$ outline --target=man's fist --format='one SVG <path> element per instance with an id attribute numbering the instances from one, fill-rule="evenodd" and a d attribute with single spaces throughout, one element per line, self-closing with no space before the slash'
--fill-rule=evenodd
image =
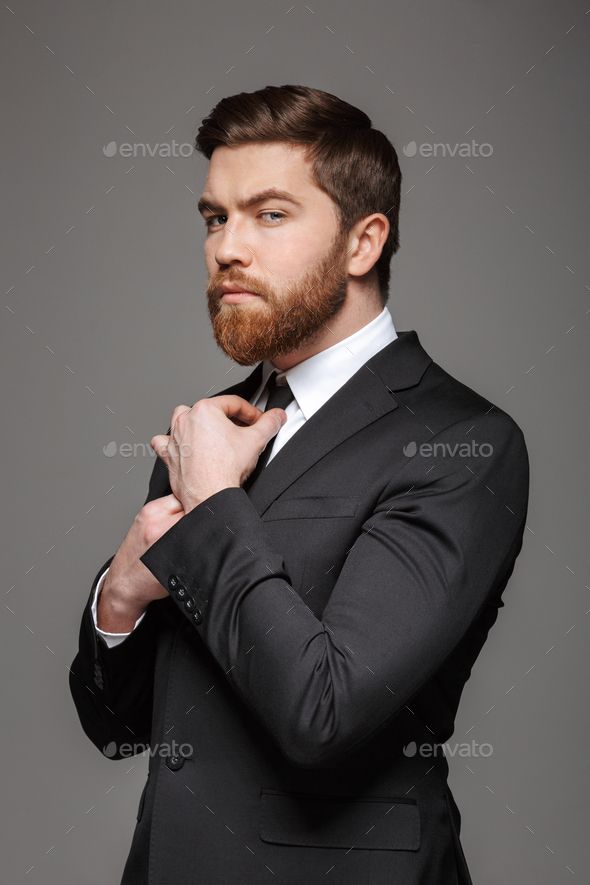
<path id="1" fill-rule="evenodd" d="M 217 492 L 229 487 L 240 487 L 254 469 L 261 453 L 287 420 L 285 409 L 273 408 L 264 412 L 237 395 L 226 394 L 199 400 L 190 408 L 185 405 L 176 406 L 172 414 L 170 435 L 155 435 L 149 443 L 168 467 L 170 487 L 186 513 Z"/>
<path id="2" fill-rule="evenodd" d="M 137 514 L 124 540 L 112 561 L 99 596 L 97 608 L 97 622 L 99 627 L 107 632 L 130 632 L 138 619 L 152 600 L 166 597 L 168 593 L 139 559 L 142 554 L 186 514 L 174 494 L 147 502 Z"/>

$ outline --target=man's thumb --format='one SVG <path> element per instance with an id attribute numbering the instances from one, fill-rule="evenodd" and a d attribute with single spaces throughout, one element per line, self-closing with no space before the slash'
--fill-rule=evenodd
<path id="1" fill-rule="evenodd" d="M 263 413 L 258 422 L 263 421 L 264 423 L 264 428 L 267 433 L 269 440 L 276 435 L 287 420 L 287 416 L 285 410 L 278 408 L 273 408 Z"/>

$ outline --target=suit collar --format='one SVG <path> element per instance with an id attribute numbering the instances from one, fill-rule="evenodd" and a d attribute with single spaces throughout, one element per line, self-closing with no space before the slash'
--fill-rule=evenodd
<path id="1" fill-rule="evenodd" d="M 348 380 L 347 385 L 363 370 L 371 369 L 376 372 L 391 390 L 404 390 L 418 383 L 432 359 L 422 346 L 415 330 L 398 331 L 396 338 L 376 353 Z M 260 362 L 246 378 L 214 395 L 236 394 L 248 399 L 256 392 L 262 383 L 264 362 Z"/>
<path id="2" fill-rule="evenodd" d="M 283 446 L 262 471 L 248 491 L 249 496 L 260 515 L 299 477 L 331 450 L 362 429 L 398 407 L 398 403 L 392 393 L 410 388 L 418 384 L 432 359 L 422 347 L 416 331 L 399 331 L 397 337 L 368 360 Z M 257 390 L 262 380 L 263 363 L 261 361 L 246 379 L 217 394 L 234 394 L 249 400 Z"/>
<path id="3" fill-rule="evenodd" d="M 427 368 L 433 361 L 429 354 L 423 348 L 415 330 L 398 332 L 398 337 L 369 360 L 365 365 L 377 373 L 390 390 L 405 390 L 418 384 Z"/>

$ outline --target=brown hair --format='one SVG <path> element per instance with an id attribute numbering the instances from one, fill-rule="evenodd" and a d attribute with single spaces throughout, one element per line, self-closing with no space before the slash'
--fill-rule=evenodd
<path id="1" fill-rule="evenodd" d="M 399 217 L 401 174 L 395 149 L 383 133 L 373 127 L 367 114 L 336 96 L 318 89 L 299 85 L 267 86 L 252 93 L 243 92 L 222 99 L 202 122 L 196 137 L 195 148 L 209 160 L 216 146 L 236 146 L 243 143 L 281 141 L 308 146 L 305 156 L 310 160 L 314 182 L 334 201 L 338 209 L 341 231 L 348 232 L 359 219 L 376 212 L 384 213 L 390 221 L 390 230 L 379 258 L 375 265 L 383 304 L 388 300 L 391 256 L 399 249 Z"/>

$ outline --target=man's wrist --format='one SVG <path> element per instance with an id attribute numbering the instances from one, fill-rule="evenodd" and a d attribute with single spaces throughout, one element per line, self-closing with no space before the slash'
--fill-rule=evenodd
<path id="1" fill-rule="evenodd" d="M 133 630 L 138 619 L 145 611 L 147 606 L 129 599 L 129 597 L 117 591 L 113 586 L 108 584 L 108 578 L 99 594 L 97 602 L 97 625 L 99 629 L 111 633 L 127 633 Z"/>

